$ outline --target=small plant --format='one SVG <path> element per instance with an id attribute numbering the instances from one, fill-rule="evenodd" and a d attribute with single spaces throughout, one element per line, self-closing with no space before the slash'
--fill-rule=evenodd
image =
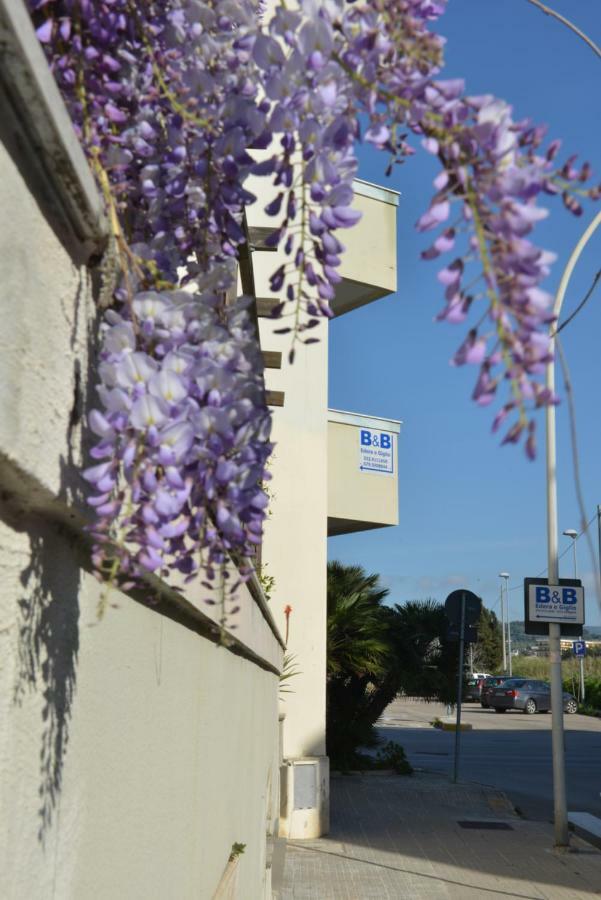
<path id="1" fill-rule="evenodd" d="M 435 717 L 432 721 L 431 719 L 430 725 L 435 728 L 442 728 L 443 724 L 442 720 L 438 717 Z"/>
<path id="2" fill-rule="evenodd" d="M 262 564 L 258 573 L 258 579 L 263 591 L 266 601 L 269 602 L 272 598 L 272 594 L 275 588 L 276 580 L 274 576 L 265 573 L 265 569 L 267 568 L 267 563 Z"/>
<path id="3" fill-rule="evenodd" d="M 229 857 L 229 862 L 235 861 L 238 857 L 244 853 L 246 847 L 246 843 L 233 842 L 231 850 Z"/>
<path id="4" fill-rule="evenodd" d="M 388 741 L 376 754 L 376 762 L 374 768 L 393 769 L 397 774 L 404 775 L 409 775 L 413 774 L 413 768 L 407 759 L 404 749 L 401 745 L 393 741 Z"/>
<path id="5" fill-rule="evenodd" d="M 358 750 L 353 750 L 345 754 L 331 759 L 331 765 L 343 774 L 351 774 L 357 772 L 391 770 L 400 775 L 413 775 L 413 768 L 407 759 L 403 747 L 395 742 L 389 741 L 378 750 L 375 756 Z"/>
<path id="6" fill-rule="evenodd" d="M 282 671 L 280 675 L 280 690 L 279 688 L 280 697 L 283 701 L 282 695 L 286 693 L 290 693 L 294 692 L 289 683 L 290 679 L 300 674 L 300 670 L 296 666 L 296 654 L 285 653 L 284 655 Z"/>

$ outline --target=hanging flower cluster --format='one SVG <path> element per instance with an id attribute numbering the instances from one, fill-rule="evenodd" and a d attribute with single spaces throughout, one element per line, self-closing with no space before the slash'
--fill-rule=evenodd
<path id="1" fill-rule="evenodd" d="M 553 258 L 529 239 L 535 224 L 548 213 L 536 203 L 540 195 L 560 194 L 571 213 L 580 214 L 579 194 L 599 198 L 599 188 L 585 189 L 590 167 L 555 163 L 557 141 L 542 151 L 543 129 L 512 119 L 510 106 L 492 96 L 468 97 L 461 80 L 440 81 L 444 41 L 429 28 L 444 11 L 445 0 L 301 0 L 293 6 L 232 0 L 29 0 L 38 34 L 106 200 L 121 266 L 114 307 L 104 319 L 99 392 L 102 407 L 88 417 L 100 441 L 92 453 L 100 462 L 87 471 L 98 516 L 96 563 L 108 578 L 135 578 L 141 569 L 165 573 L 173 567 L 191 576 L 202 566 L 210 578 L 230 553 L 246 554 L 261 535 L 269 425 L 252 322 L 242 301 L 234 301 L 237 257 L 245 238 L 244 208 L 255 200 L 244 185 L 250 173 L 270 180 L 272 196 L 265 210 L 275 221 L 267 243 L 282 248 L 286 261 L 272 273 L 271 288 L 282 298 L 274 312 L 295 343 L 315 340 L 307 332 L 330 313 L 344 249 L 338 234 L 360 218 L 352 206 L 357 141 L 366 140 L 390 155 L 391 167 L 415 152 L 408 141 L 411 134 L 441 162 L 433 199 L 416 226 L 420 231 L 439 230 L 424 259 L 455 253 L 438 274 L 446 301 L 438 319 L 462 323 L 479 310 L 453 360 L 480 366 L 473 399 L 482 406 L 491 402 L 504 382 L 510 386 L 493 428 L 511 415 L 503 441 L 516 442 L 525 434 L 528 455 L 535 453 L 533 408 L 555 402 L 538 379 L 551 352 L 547 337 L 551 299 L 541 286 Z"/>

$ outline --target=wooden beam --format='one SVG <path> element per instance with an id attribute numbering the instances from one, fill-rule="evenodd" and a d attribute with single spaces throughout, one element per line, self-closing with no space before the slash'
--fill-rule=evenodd
<path id="1" fill-rule="evenodd" d="M 282 364 L 282 353 L 278 351 L 262 351 L 263 360 L 264 368 L 276 369 L 280 369 Z"/>
<path id="2" fill-rule="evenodd" d="M 270 298 L 257 298 L 256 301 L 257 316 L 260 318 L 267 318 L 271 317 L 272 309 L 281 302 L 277 297 Z"/>
<path id="3" fill-rule="evenodd" d="M 275 407 L 283 407 L 284 405 L 285 393 L 282 391 L 277 391 L 267 390 L 265 393 L 267 405 Z"/>
<path id="4" fill-rule="evenodd" d="M 248 226 L 248 231 L 250 250 L 265 252 L 277 252 L 277 246 L 271 246 L 265 245 L 265 240 L 277 229 L 273 227 Z"/>

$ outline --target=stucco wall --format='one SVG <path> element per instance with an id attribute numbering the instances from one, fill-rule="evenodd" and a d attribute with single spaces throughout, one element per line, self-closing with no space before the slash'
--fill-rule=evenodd
<path id="1" fill-rule="evenodd" d="M 2 896 L 11 900 L 46 900 L 53 897 L 81 900 L 212 898 L 234 841 L 248 844 L 240 859 L 239 898 L 264 897 L 266 829 L 276 823 L 277 759 L 277 676 L 125 596 L 112 596 L 115 605 L 99 623 L 95 614 L 101 585 L 74 563 L 72 543 L 54 528 L 29 526 L 22 533 L 2 524 L 0 528 L 0 563 L 3 573 L 0 644 L 1 688 L 0 777 L 2 781 Z"/>
<path id="2" fill-rule="evenodd" d="M 45 167 L 17 108 L 6 106 L 0 83 L 0 307 L 3 313 L 0 344 L 0 717 L 1 896 L 10 900 L 105 900 L 145 898 L 212 898 L 234 842 L 247 844 L 237 869 L 238 897 L 251 900 L 267 896 L 266 833 L 277 825 L 278 753 L 278 669 L 283 653 L 268 615 L 245 590 L 243 615 L 230 647 L 217 646 L 208 610 L 193 591 L 164 597 L 113 595 L 102 622 L 96 614 L 101 588 L 89 571 L 89 554 L 82 528 L 87 515 L 79 466 L 85 452 L 83 418 L 93 389 L 101 262 L 94 267 L 84 265 L 85 250 L 56 199 L 67 173 L 72 187 L 78 171 Z"/>
<path id="3" fill-rule="evenodd" d="M 266 565 L 265 573 L 275 579 L 270 604 L 281 632 L 285 630 L 284 607 L 291 605 L 288 646 L 298 672 L 289 682 L 290 691 L 281 707 L 286 714 L 284 733 L 284 752 L 287 757 L 319 756 L 325 754 L 326 591 L 327 549 L 327 382 L 328 326 L 325 320 L 311 332 L 320 339 L 320 344 L 297 345 L 294 363 L 290 365 L 286 360 L 291 338 L 272 334 L 282 323 L 263 318 L 260 323 L 263 350 L 283 350 L 284 360 L 282 370 L 266 370 L 267 388 L 285 392 L 284 406 L 274 410 L 272 438 L 276 446 L 269 466 L 273 476 L 270 515 L 266 523 L 262 558 Z M 254 253 L 255 280 L 258 296 L 269 297 L 268 276 L 277 265 L 276 254 Z"/>

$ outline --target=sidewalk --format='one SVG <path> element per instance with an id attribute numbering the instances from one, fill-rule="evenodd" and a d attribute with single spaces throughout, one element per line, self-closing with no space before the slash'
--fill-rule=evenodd
<path id="1" fill-rule="evenodd" d="M 453 785 L 443 776 L 419 773 L 409 777 L 373 773 L 365 775 L 331 777 L 331 833 L 320 840 L 287 843 L 282 900 L 490 900 L 516 898 L 523 900 L 580 900 L 601 896 L 601 852 L 573 836 L 573 852 L 558 855 L 552 851 L 552 827 L 546 823 L 525 821 L 518 817 L 503 792 L 478 785 Z M 509 828 L 488 830 L 483 825 L 497 822 Z M 480 827 L 464 828 L 458 822 L 474 822 Z"/>

